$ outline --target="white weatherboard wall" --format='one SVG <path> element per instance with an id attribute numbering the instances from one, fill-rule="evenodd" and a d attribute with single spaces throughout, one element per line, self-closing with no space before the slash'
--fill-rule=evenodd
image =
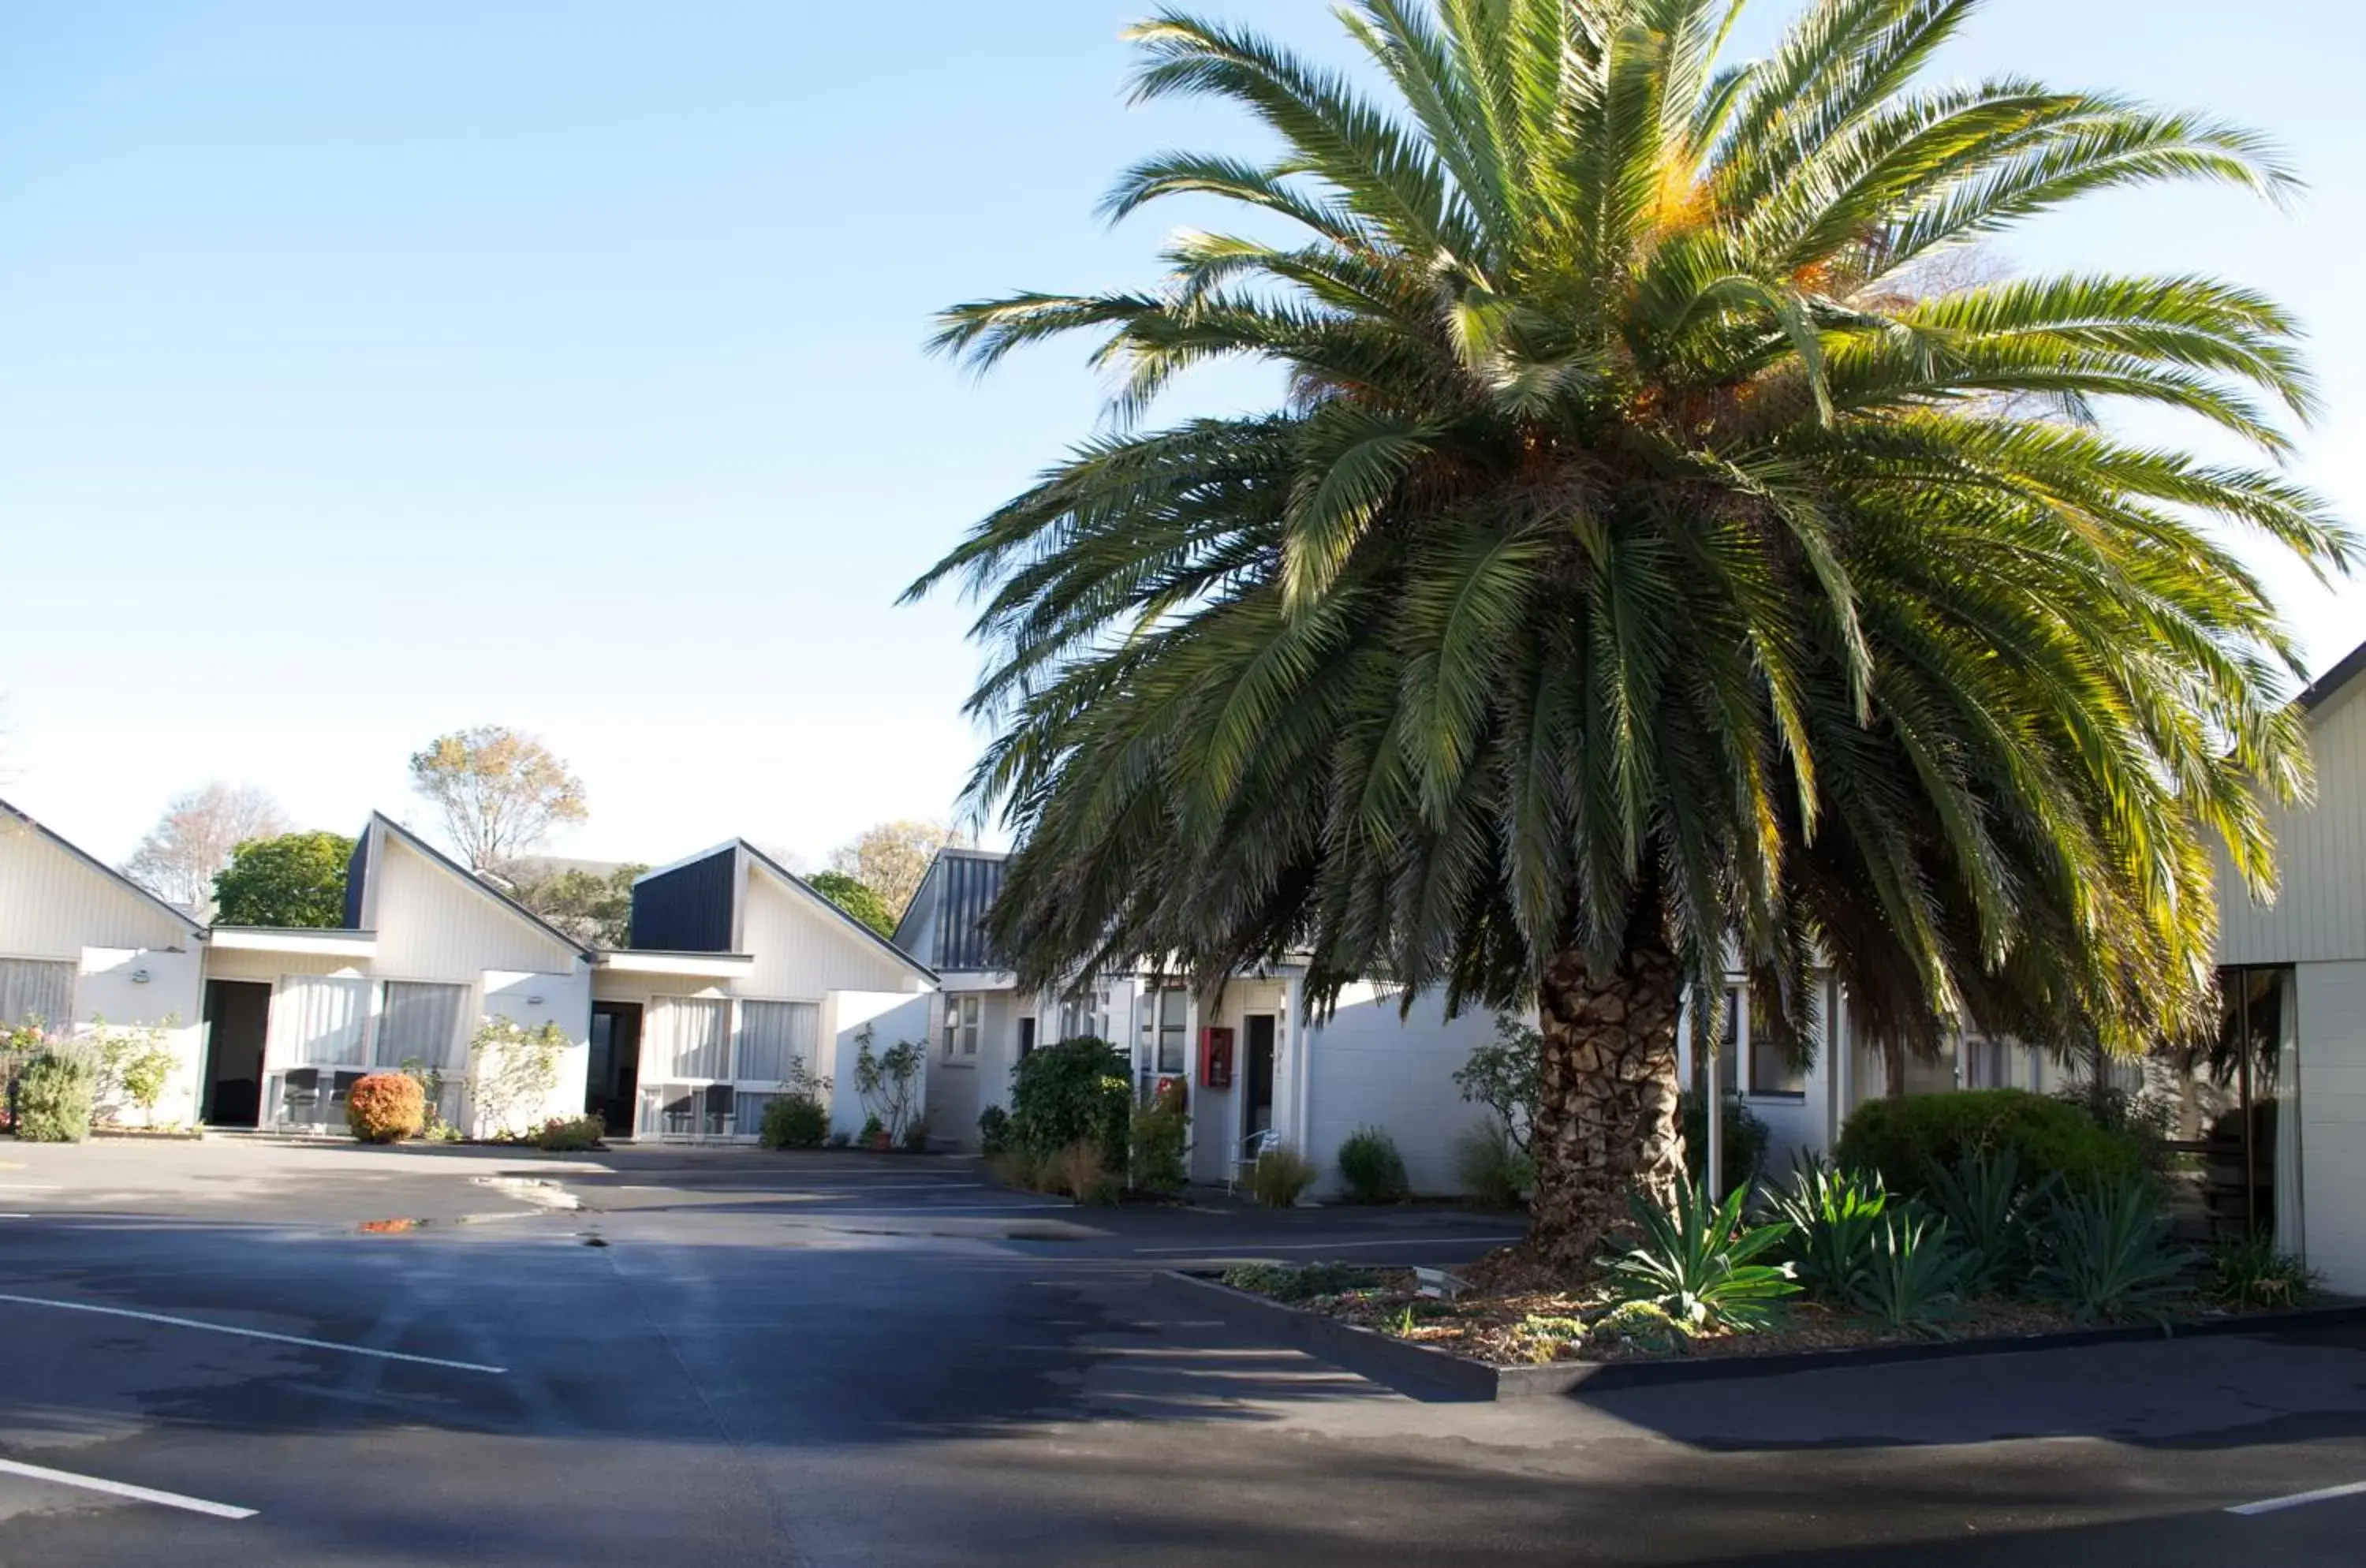
<path id="1" fill-rule="evenodd" d="M 533 926 L 466 875 L 428 859 L 390 832 L 383 836 L 370 873 L 373 904 L 367 917 L 378 935 L 373 970 L 383 978 L 477 984 L 487 970 L 540 973 L 572 971 L 581 961 L 575 950 Z"/>
<path id="2" fill-rule="evenodd" d="M 74 1028 L 78 1033 L 104 1023 L 110 1031 L 132 1028 L 158 1030 L 176 1062 L 152 1113 L 155 1122 L 194 1124 L 197 1119 L 202 1033 L 201 1016 L 203 951 L 193 943 L 180 950 L 163 949 L 84 947 L 79 962 L 74 998 Z M 141 1113 L 127 1102 L 117 1107 L 118 1116 L 136 1122 Z"/>
<path id="3" fill-rule="evenodd" d="M 2307 1262 L 2324 1274 L 2327 1288 L 2348 1294 L 2366 1294 L 2366 961 L 2300 964 L 2295 969 L 2301 1119 L 2302 1200 Z"/>
<path id="4" fill-rule="evenodd" d="M 1447 1021 L 1440 998 L 1419 997 L 1409 1017 L 1399 1020 L 1400 992 L 1360 982 L 1344 990 L 1334 1016 L 1307 1032 L 1302 1152 L 1323 1168 L 1317 1191 L 1335 1191 L 1338 1145 L 1360 1125 L 1385 1129 L 1404 1158 L 1410 1181 L 1418 1193 L 1445 1193 L 1460 1190 L 1452 1161 L 1456 1139 L 1486 1114 L 1481 1108 L 1462 1100 L 1451 1075 L 1467 1062 L 1471 1049 L 1493 1036 L 1493 1017 L 1481 1011 Z"/>
<path id="5" fill-rule="evenodd" d="M 481 975 L 481 1017 L 503 1017 L 530 1032 L 556 1022 L 569 1042 L 561 1054 L 552 1088 L 540 1107 L 520 1107 L 515 1118 L 530 1126 L 553 1117 L 570 1117 L 583 1114 L 589 1052 L 588 1040 L 592 986 L 589 970 L 560 974 L 488 970 Z M 467 1042 L 460 1043 L 458 1060 L 467 1061 Z"/>
<path id="6" fill-rule="evenodd" d="M 890 992 L 840 990 L 830 993 L 823 1004 L 820 1023 L 823 1060 L 821 1069 L 835 1082 L 831 1100 L 831 1128 L 851 1137 L 859 1133 L 866 1114 L 855 1085 L 855 1067 L 864 1027 L 872 1029 L 874 1053 L 883 1053 L 898 1042 L 929 1043 L 932 1010 L 940 1002 L 934 993 Z M 928 1075 L 924 1074 L 918 1109 L 925 1114 Z"/>
<path id="7" fill-rule="evenodd" d="M 921 983 L 909 966 L 881 944 L 751 860 L 748 866 L 738 946 L 757 960 L 752 975 L 736 987 L 743 996 L 816 998 L 828 990 L 913 992 Z"/>
<path id="8" fill-rule="evenodd" d="M 82 1032 L 102 1017 L 110 1026 L 163 1028 L 177 1065 L 155 1114 L 160 1121 L 194 1122 L 200 1045 L 202 948 L 193 929 L 165 909 L 20 820 L 0 816 L 0 957 L 54 961 L 75 966 L 73 1018 L 47 1021 Z"/>

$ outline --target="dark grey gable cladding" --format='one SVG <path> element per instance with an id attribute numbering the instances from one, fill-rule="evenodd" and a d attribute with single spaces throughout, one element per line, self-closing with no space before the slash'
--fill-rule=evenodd
<path id="1" fill-rule="evenodd" d="M 724 845 L 706 856 L 645 877 L 633 886 L 629 946 L 635 949 L 687 953 L 727 953 L 731 951 L 737 845 Z"/>
<path id="2" fill-rule="evenodd" d="M 368 866 L 368 855 L 372 834 L 370 826 L 366 825 L 356 839 L 348 864 L 344 901 L 343 926 L 348 930 L 363 930 L 362 908 Z"/>
<path id="3" fill-rule="evenodd" d="M 1006 967 L 994 952 L 983 921 L 1004 884 L 1005 856 L 990 852 L 951 849 L 941 851 L 896 931 L 896 941 L 938 972 L 994 972 Z"/>

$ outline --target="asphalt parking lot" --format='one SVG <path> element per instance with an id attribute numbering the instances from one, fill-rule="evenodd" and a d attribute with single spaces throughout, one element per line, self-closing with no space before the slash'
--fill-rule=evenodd
<path id="1" fill-rule="evenodd" d="M 2355 1563 L 2366 1553 L 2366 1495 L 2281 1500 L 2366 1481 L 2366 1333 L 2124 1345 L 1479 1406 L 1415 1400 L 1177 1306 L 1151 1280 L 1171 1263 L 1249 1257 L 1454 1262 L 1510 1235 L 1504 1217 L 1454 1210 L 1079 1209 L 985 1184 L 969 1163 L 941 1158 L 650 1149 L 562 1159 L 472 1150 L 383 1151 L 218 1139 L 198 1145 L 0 1148 L 0 1563 L 774 1563 L 1438 1562 L 2092 1564 Z"/>

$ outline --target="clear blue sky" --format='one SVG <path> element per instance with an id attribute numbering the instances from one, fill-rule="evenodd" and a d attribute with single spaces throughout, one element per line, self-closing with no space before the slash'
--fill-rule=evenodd
<path id="1" fill-rule="evenodd" d="M 956 601 L 893 608 L 901 585 L 1097 419 L 1103 389 L 1075 352 L 1042 352 L 981 385 L 921 352 L 932 310 L 980 293 L 1143 282 L 1171 216 L 1104 231 L 1092 207 L 1122 164 L 1164 145 L 1254 147 L 1254 133 L 1211 109 L 1121 105 L 1121 26 L 1147 7 L 1111 0 L 840 7 L 783 4 L 109 4 L 7 7 L 0 35 L 0 792 L 109 858 L 127 852 L 169 795 L 215 776 L 265 785 L 307 824 L 352 830 L 372 806 L 415 816 L 402 760 L 438 730 L 491 721 L 539 732 L 585 776 L 594 816 L 564 848 L 663 860 L 736 832 L 817 857 L 871 819 L 947 814 L 979 741 L 957 709 L 976 663 Z M 2012 242 L 2015 264 L 2218 271 L 2274 290 L 2309 321 L 2331 412 L 2306 439 L 2302 475 L 2366 520 L 2365 105 L 2354 81 L 2366 20 L 2332 0 L 2241 8 L 2197 0 L 1992 0 L 1942 73 L 2015 71 L 2221 111 L 2279 137 L 2314 187 L 2294 215 L 2189 190 L 2113 199 Z M 2283 572 L 2288 608 L 2321 666 L 2366 636 L 2366 588 L 2328 593 Z M 1211 5 L 1341 59 L 1344 41 L 1314 0 Z M 1241 375 L 1200 385 L 1178 408 L 1255 399 L 1262 385 Z M 1790 6 L 1760 0 L 1744 43 L 1758 45 Z"/>

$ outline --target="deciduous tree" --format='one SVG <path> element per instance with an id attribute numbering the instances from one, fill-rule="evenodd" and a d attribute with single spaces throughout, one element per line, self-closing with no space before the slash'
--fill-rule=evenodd
<path id="1" fill-rule="evenodd" d="M 414 789 L 441 810 L 449 838 L 464 863 L 475 872 L 497 871 L 542 842 L 555 826 L 583 821 L 588 814 L 582 784 L 540 740 L 502 727 L 478 727 L 440 737 L 409 760 Z"/>
<path id="2" fill-rule="evenodd" d="M 240 843 L 285 833 L 289 826 L 276 803 L 262 789 L 214 781 L 175 798 L 121 870 L 134 880 L 168 901 L 192 910 L 200 919 L 210 917 L 213 882 Z"/>
<path id="3" fill-rule="evenodd" d="M 849 875 L 871 888 L 889 913 L 891 929 L 916 892 L 939 850 L 969 842 L 967 837 L 958 829 L 938 822 L 898 820 L 875 824 L 831 853 L 831 869 Z"/>

